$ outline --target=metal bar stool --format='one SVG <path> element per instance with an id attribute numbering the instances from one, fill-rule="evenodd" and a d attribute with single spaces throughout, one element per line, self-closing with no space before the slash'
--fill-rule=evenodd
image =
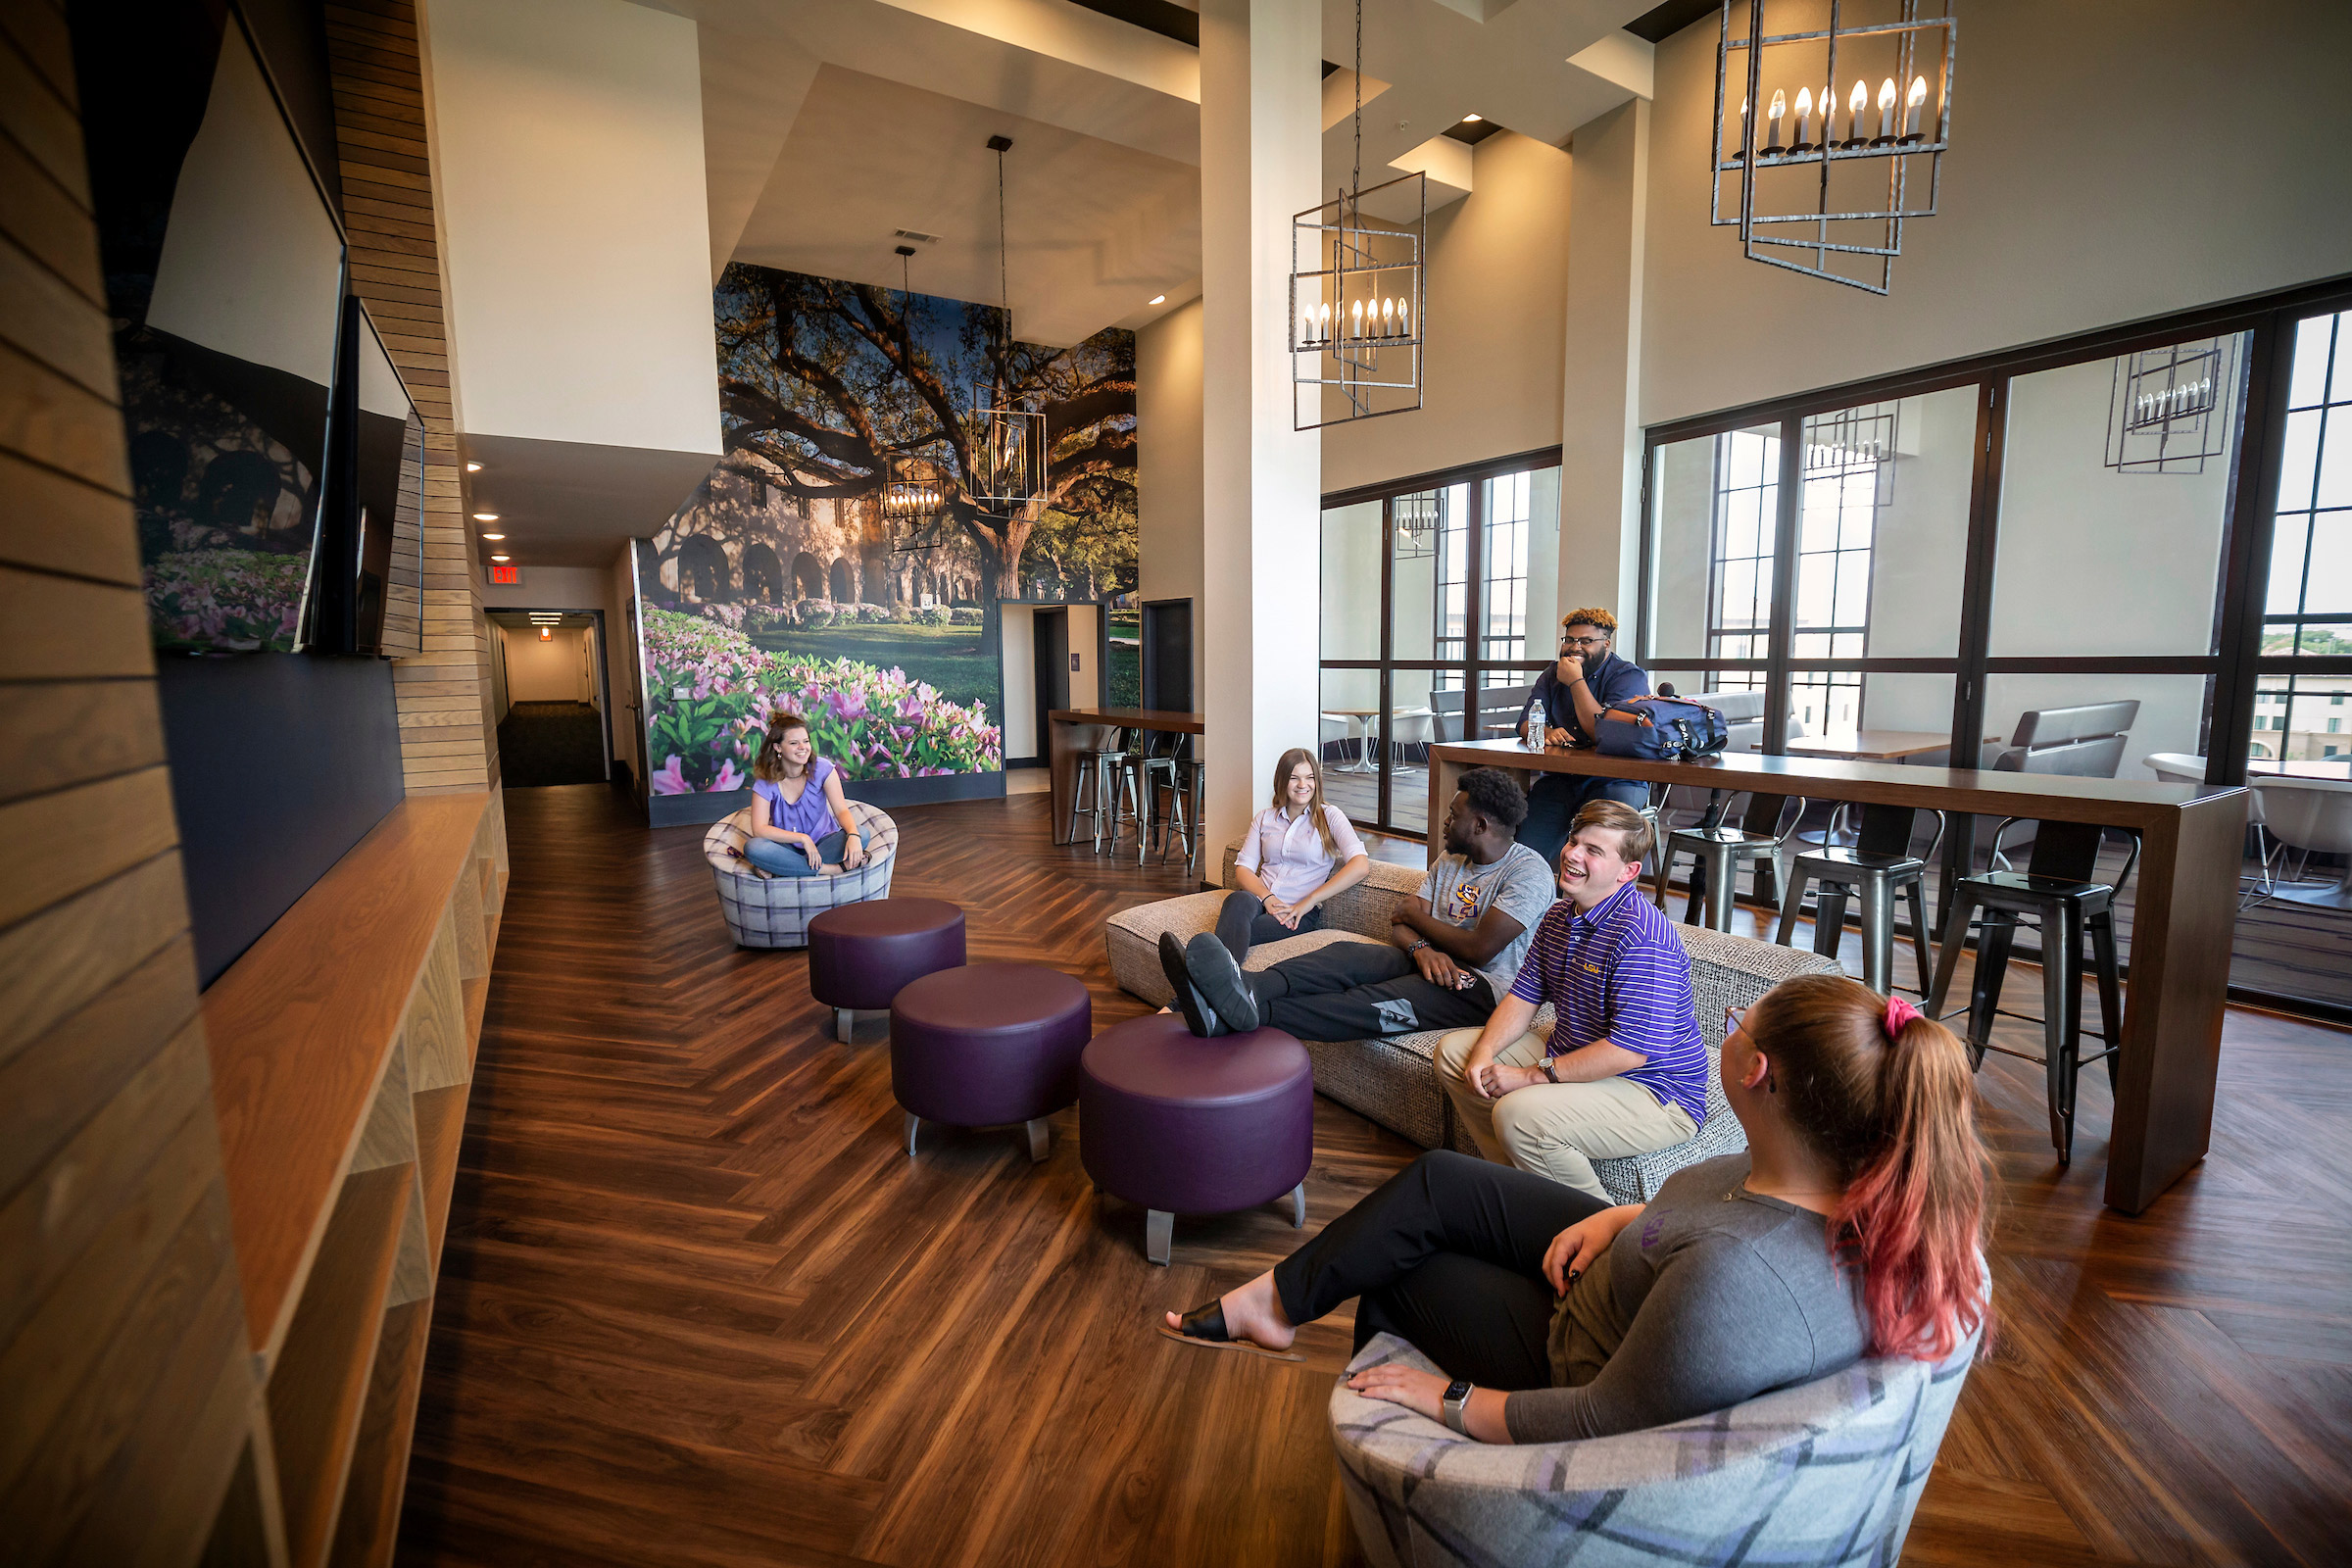
<path id="1" fill-rule="evenodd" d="M 1116 855 L 1123 830 L 1132 823 L 1139 841 L 1138 861 L 1142 863 L 1147 822 L 1144 807 L 1147 770 L 1153 732 L 1138 729 L 1118 730 L 1116 744 L 1102 754 L 1098 771 L 1111 786 L 1106 810 L 1106 836 L 1098 840 L 1098 850 Z"/>
<path id="2" fill-rule="evenodd" d="M 1180 834 L 1186 851 L 1188 870 L 1197 876 L 1200 852 L 1200 827 L 1204 780 L 1204 761 L 1192 755 L 1195 737 L 1182 736 L 1173 756 L 1163 760 L 1170 765 L 1166 774 L 1155 775 L 1152 785 L 1152 816 L 1161 832 L 1160 863 L 1164 864 Z M 1158 793 L 1161 789 L 1168 791 L 1164 816 Z"/>
<path id="3" fill-rule="evenodd" d="M 2023 873 L 2009 867 L 2000 840 L 2022 818 L 2004 818 L 1992 837 L 1992 869 L 1958 880 L 1949 909 L 1929 1012 L 1942 1019 L 1960 953 L 1980 907 L 1984 916 L 1965 1030 L 1973 1064 L 1979 1067 L 1987 1049 L 2044 1064 L 2047 1078 L 2051 1134 L 2062 1166 L 2071 1162 L 2078 1076 L 2084 1061 L 2105 1058 L 2111 1086 L 2118 1081 L 2122 1004 L 2112 906 L 2116 891 L 2130 879 L 2141 845 L 2134 833 L 2122 872 L 2112 884 L 2095 880 L 2099 853 L 2109 829 L 2090 824 L 2039 822 L 2027 868 Z M 2041 936 L 2045 1014 L 2038 1021 L 1998 1007 L 2001 986 L 2020 918 L 2037 920 Z M 2046 1050 L 2039 1058 L 1989 1043 L 1995 1014 L 2042 1023 Z M 2103 1030 L 2094 1033 L 2104 1048 L 2086 1058 L 2082 1055 L 2081 983 L 2086 956 L 2095 970 Z"/>
<path id="4" fill-rule="evenodd" d="M 1936 834 L 1923 857 L 1909 851 L 1918 809 L 1892 805 L 1864 806 L 1849 848 L 1841 837 L 1842 820 L 1852 815 L 1850 805 L 1842 802 L 1832 819 L 1823 845 L 1796 853 L 1790 865 L 1787 892 L 1774 941 L 1789 946 L 1809 882 L 1819 881 L 1813 952 L 1835 957 L 1841 939 L 1847 899 L 1859 897 L 1863 934 L 1864 984 L 1883 995 L 1892 994 L 1893 906 L 1898 894 L 1907 899 L 1919 972 L 1919 995 L 1926 998 L 1935 982 L 1923 884 L 1948 824 L 1946 813 L 1936 809 Z"/>
<path id="5" fill-rule="evenodd" d="M 1141 787 L 1137 838 L 1138 866 L 1145 865 L 1153 834 L 1160 836 L 1163 864 L 1165 857 L 1166 827 L 1158 808 L 1158 791 L 1163 787 L 1175 789 L 1177 757 L 1189 735 L 1147 731 L 1142 733 L 1140 757 L 1131 760 L 1137 769 L 1136 782 Z"/>
<path id="6" fill-rule="evenodd" d="M 1770 863 L 1777 873 L 1782 855 L 1807 804 L 1804 798 L 1751 794 L 1740 827 L 1726 823 L 1728 800 L 1714 799 L 1699 826 L 1673 830 L 1666 838 L 1658 862 L 1655 902 L 1663 908 L 1674 858 L 1684 852 L 1694 856 L 1690 910 L 1686 911 L 1686 924 L 1703 896 L 1707 928 L 1729 932 L 1735 905 L 1737 874 L 1741 865 L 1751 862 Z"/>
<path id="7" fill-rule="evenodd" d="M 1075 760 L 1071 799 L 1072 803 L 1066 837 L 1074 843 L 1081 816 L 1091 818 L 1092 840 L 1097 853 L 1102 854 L 1107 820 L 1115 811 L 1115 793 L 1122 781 L 1125 730 L 1115 726 L 1098 728 L 1093 749 L 1079 754 Z"/>

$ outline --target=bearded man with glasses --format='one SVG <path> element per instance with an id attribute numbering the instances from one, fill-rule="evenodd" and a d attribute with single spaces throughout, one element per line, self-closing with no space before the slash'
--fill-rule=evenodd
<path id="1" fill-rule="evenodd" d="M 1612 653 L 1617 620 L 1606 609 L 1583 607 L 1565 615 L 1558 661 L 1537 677 L 1532 705 L 1541 704 L 1547 745 L 1582 748 L 1593 745 L 1592 730 L 1602 710 L 1614 703 L 1650 695 L 1650 683 L 1644 670 Z M 1518 830 L 1518 842 L 1555 865 L 1578 812 L 1592 800 L 1612 800 L 1638 810 L 1647 805 L 1648 789 L 1639 781 L 1544 772 L 1530 791 L 1528 814 Z M 1522 740 L 1528 739 L 1524 717 L 1519 729 Z"/>

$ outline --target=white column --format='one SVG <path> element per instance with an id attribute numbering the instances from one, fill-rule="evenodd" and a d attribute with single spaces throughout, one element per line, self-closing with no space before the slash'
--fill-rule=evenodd
<path id="1" fill-rule="evenodd" d="M 1321 178 L 1320 9 L 1315 0 L 1205 0 L 1200 11 L 1200 122 L 1203 278 L 1203 588 L 1201 615 L 1207 838 L 1204 871 L 1256 808 L 1282 750 L 1317 744 L 1318 713 L 1320 443 L 1317 435 L 1294 430 L 1288 329 L 1291 217 L 1317 200 Z"/>
<path id="2" fill-rule="evenodd" d="M 1562 609 L 1589 603 L 1598 584 L 1616 583 L 1613 612 L 1630 629 L 1638 612 L 1642 435 L 1641 393 L 1642 289 L 1650 103 L 1639 98 L 1580 126 L 1572 136 L 1565 380 L 1563 404 L 1560 544 Z M 1635 655 L 1629 636 L 1619 652 Z"/>

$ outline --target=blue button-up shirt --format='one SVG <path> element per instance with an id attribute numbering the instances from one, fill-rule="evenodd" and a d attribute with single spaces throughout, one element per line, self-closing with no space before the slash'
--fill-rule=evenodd
<path id="1" fill-rule="evenodd" d="M 1648 1091 L 1660 1103 L 1680 1105 L 1697 1125 L 1705 1120 L 1707 1081 L 1715 1066 L 1695 1018 L 1690 960 L 1668 918 L 1646 898 L 1638 880 L 1627 883 L 1589 912 L 1579 913 L 1571 901 L 1560 900 L 1543 916 L 1510 993 L 1531 1004 L 1552 1004 L 1556 1020 L 1548 1054 L 1558 1055 L 1604 1038 L 1647 1060 L 1621 1075 Z"/>
<path id="2" fill-rule="evenodd" d="M 1594 698 L 1604 709 L 1611 703 L 1651 694 L 1648 677 L 1642 669 L 1610 652 L 1597 662 L 1587 662 L 1585 680 Z M 1534 687 L 1534 696 L 1543 700 L 1548 727 L 1567 728 L 1579 746 L 1592 744 L 1574 702 L 1574 683 L 1559 681 L 1556 662 L 1540 673 Z"/>

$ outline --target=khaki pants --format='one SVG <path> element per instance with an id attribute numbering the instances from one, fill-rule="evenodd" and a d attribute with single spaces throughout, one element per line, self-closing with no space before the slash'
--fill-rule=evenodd
<path id="1" fill-rule="evenodd" d="M 1658 1102 L 1644 1087 L 1620 1077 L 1577 1084 L 1535 1084 L 1490 1102 L 1467 1082 L 1463 1066 L 1481 1031 L 1461 1028 L 1443 1037 L 1433 1057 L 1440 1081 L 1487 1159 L 1541 1174 L 1606 1202 L 1615 1202 L 1597 1179 L 1591 1160 L 1645 1153 L 1688 1142 L 1698 1129 L 1682 1107 Z M 1545 1041 L 1531 1032 L 1499 1051 L 1494 1060 L 1511 1066 L 1539 1066 L 1544 1060 Z"/>

